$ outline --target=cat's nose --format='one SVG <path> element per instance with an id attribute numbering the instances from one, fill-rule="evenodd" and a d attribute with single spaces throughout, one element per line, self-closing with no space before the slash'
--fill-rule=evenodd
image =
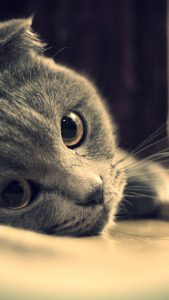
<path id="1" fill-rule="evenodd" d="M 84 204 L 89 205 L 103 204 L 103 188 L 101 184 L 100 186 L 99 186 L 92 192 L 86 197 L 86 201 L 85 201 L 86 203 Z"/>
<path id="2" fill-rule="evenodd" d="M 100 185 L 96 186 L 92 191 L 83 196 L 84 197 L 75 202 L 79 205 L 86 206 L 90 206 L 94 205 L 103 204 L 104 201 L 103 196 L 103 187 L 101 183 Z"/>

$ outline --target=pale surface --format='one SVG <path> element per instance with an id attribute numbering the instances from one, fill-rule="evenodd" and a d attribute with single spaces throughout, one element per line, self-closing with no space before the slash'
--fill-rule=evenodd
<path id="1" fill-rule="evenodd" d="M 81 238 L 77 239 L 45 236 L 38 234 L 2 227 L 0 227 L 0 299 L 106 299 L 135 299 L 169 299 L 169 223 L 157 221 L 146 221 L 142 222 L 120 222 L 110 237 L 103 237 Z"/>

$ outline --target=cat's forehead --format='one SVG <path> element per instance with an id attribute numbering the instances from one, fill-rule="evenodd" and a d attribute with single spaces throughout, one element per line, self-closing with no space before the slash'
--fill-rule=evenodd
<path id="1" fill-rule="evenodd" d="M 0 97 L 8 100 L 14 106 L 18 101 L 29 105 L 33 108 L 38 106 L 45 107 L 49 104 L 51 104 L 59 110 L 65 110 L 72 106 L 75 106 L 81 103 L 90 102 L 90 105 L 96 105 L 96 102 L 99 102 L 97 93 L 94 87 L 82 76 L 67 68 L 54 63 L 53 60 L 42 57 L 37 57 L 29 61 L 23 60 L 21 66 L 19 61 L 17 64 L 9 64 L 7 68 L 0 73 Z"/>
<path id="2" fill-rule="evenodd" d="M 85 104 L 83 108 L 90 108 L 93 106 L 98 107 L 102 105 L 96 90 L 90 82 L 75 72 L 67 68 L 57 64 L 51 59 L 44 57 L 43 52 L 43 44 L 38 38 L 36 34 L 31 31 L 31 19 L 21 19 L 19 20 L 14 20 L 2 23 L 0 23 L 0 98 L 7 100 L 8 105 L 17 106 L 18 109 L 25 105 L 36 111 L 46 115 L 47 113 L 51 114 L 54 110 L 58 116 L 70 109 L 76 108 L 76 105 Z M 2 105 L 0 100 L 0 109 Z"/>

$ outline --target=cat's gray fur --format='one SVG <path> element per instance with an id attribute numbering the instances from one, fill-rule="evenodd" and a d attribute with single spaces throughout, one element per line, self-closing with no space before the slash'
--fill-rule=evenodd
<path id="1" fill-rule="evenodd" d="M 151 189 L 154 196 L 154 202 L 150 209 L 156 210 L 162 200 L 168 201 L 169 197 L 168 186 L 168 174 L 162 167 L 144 162 L 133 169 L 127 169 L 128 164 L 135 163 L 135 158 L 129 157 L 119 162 L 126 155 L 118 149 L 115 132 L 115 126 L 108 113 L 103 100 L 95 88 L 87 79 L 71 70 L 55 63 L 50 59 L 43 57 L 43 46 L 30 28 L 32 20 L 14 20 L 0 24 L 0 190 L 4 181 L 10 178 L 22 177 L 31 181 L 38 185 L 39 190 L 35 200 L 27 207 L 17 210 L 10 210 L 0 207 L 0 223 L 23 228 L 27 228 L 35 231 L 59 235 L 71 235 L 76 236 L 97 234 L 112 224 L 119 203 L 124 197 L 124 189 L 126 191 L 139 180 L 140 184 L 148 190 Z M 63 142 L 60 131 L 60 120 L 69 110 L 77 111 L 86 122 L 87 132 L 85 139 L 81 146 L 74 149 L 67 148 Z M 99 186 L 103 186 L 103 196 L 104 200 L 103 204 L 88 205 L 88 200 L 94 193 Z M 151 181 L 146 181 L 151 176 Z"/>

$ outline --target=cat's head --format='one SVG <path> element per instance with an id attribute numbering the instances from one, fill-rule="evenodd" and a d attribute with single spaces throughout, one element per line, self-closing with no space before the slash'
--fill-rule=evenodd
<path id="1" fill-rule="evenodd" d="M 98 234 L 113 216 L 117 205 L 122 196 L 125 181 L 124 174 L 115 167 L 117 148 L 114 127 L 101 98 L 95 88 L 87 79 L 71 70 L 58 64 L 43 56 L 43 47 L 37 37 L 30 29 L 31 19 L 26 20 L 14 20 L 0 24 L 0 223 L 29 229 L 41 232 L 59 235 L 72 235 L 76 236 Z"/>

